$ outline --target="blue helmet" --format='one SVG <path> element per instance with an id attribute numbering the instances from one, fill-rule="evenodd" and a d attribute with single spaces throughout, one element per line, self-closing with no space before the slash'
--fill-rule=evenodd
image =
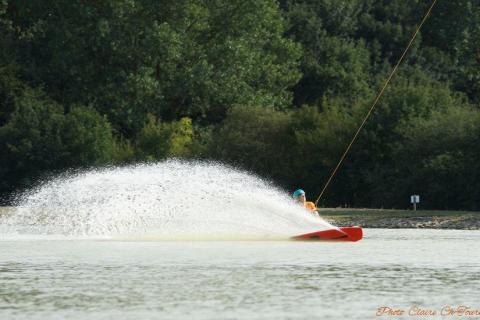
<path id="1" fill-rule="evenodd" d="M 300 195 L 304 195 L 305 193 L 305 191 L 301 189 L 297 189 L 293 194 L 293 196 L 292 194 L 293 198 L 296 198 L 300 196 Z"/>

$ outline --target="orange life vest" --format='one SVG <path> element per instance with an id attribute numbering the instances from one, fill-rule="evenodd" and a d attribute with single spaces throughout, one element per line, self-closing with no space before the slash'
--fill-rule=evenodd
<path id="1" fill-rule="evenodd" d="M 305 206 L 306 209 L 312 211 L 316 211 L 317 209 L 314 203 L 312 202 L 305 202 L 304 206 Z"/>

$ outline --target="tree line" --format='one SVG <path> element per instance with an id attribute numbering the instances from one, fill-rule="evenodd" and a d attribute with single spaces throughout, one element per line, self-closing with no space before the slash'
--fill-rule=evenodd
<path id="1" fill-rule="evenodd" d="M 431 3 L 425 0 L 280 0 L 162 0 L 46 1 L 0 0 L 0 196 L 6 204 L 16 192 L 32 186 L 45 176 L 69 169 L 157 161 L 170 157 L 217 160 L 251 171 L 289 191 L 301 186 L 312 196 L 317 195 L 364 117 L 374 98 Z M 406 208 L 411 194 L 421 194 L 423 208 L 480 210 L 480 4 L 476 0 L 438 1 L 403 64 L 387 89 L 374 114 L 360 135 L 321 204 L 371 207 Z"/>

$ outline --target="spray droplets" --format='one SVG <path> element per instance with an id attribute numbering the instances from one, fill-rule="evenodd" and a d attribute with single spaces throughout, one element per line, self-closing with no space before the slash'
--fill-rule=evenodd
<path id="1" fill-rule="evenodd" d="M 255 176 L 215 163 L 171 160 L 159 163 L 88 171 L 51 180 L 36 189 L 24 194 L 17 206 L 16 212 L 5 221 L 16 233 L 25 234 L 99 237 L 141 239 L 233 239 L 238 238 L 249 239 L 289 237 L 293 235 L 333 227 L 327 223 L 313 216 L 291 200 L 287 194 Z"/>

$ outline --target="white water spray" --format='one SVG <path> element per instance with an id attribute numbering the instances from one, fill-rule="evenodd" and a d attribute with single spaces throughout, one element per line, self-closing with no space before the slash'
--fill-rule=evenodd
<path id="1" fill-rule="evenodd" d="M 12 214 L 5 218 L 2 224 L 18 235 L 61 235 L 69 237 L 87 237 L 150 240 L 160 239 L 167 240 L 192 239 L 212 240 L 217 239 L 252 239 L 285 238 L 295 235 L 334 227 L 303 209 L 284 192 L 255 176 L 216 163 L 192 162 L 171 160 L 160 163 L 94 170 L 54 179 L 23 195 Z"/>

